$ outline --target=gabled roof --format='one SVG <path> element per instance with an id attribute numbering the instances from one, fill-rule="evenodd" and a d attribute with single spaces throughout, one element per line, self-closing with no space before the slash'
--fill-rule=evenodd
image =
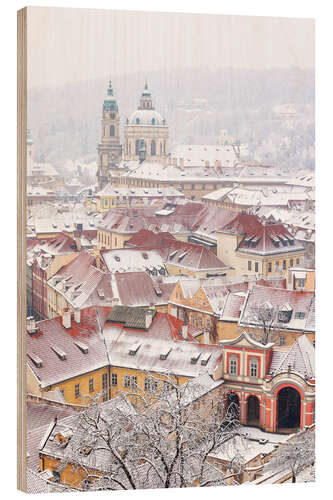
<path id="1" fill-rule="evenodd" d="M 305 334 L 298 338 L 297 338 L 291 347 L 287 352 L 279 350 L 280 349 L 273 350 L 273 355 L 269 374 L 275 376 L 281 373 L 285 373 L 289 372 L 296 373 L 303 378 L 312 380 L 315 379 L 315 349 Z"/>

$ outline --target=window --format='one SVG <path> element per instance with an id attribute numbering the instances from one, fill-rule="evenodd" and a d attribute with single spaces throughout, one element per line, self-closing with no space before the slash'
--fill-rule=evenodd
<path id="1" fill-rule="evenodd" d="M 275 267 L 278 268 L 279 266 L 279 261 L 276 261 L 275 263 Z"/>
<path id="2" fill-rule="evenodd" d="M 203 190 L 206 189 L 206 185 L 204 184 L 202 184 L 202 188 Z"/>
<path id="3" fill-rule="evenodd" d="M 190 322 L 192 325 L 195 324 L 195 318 L 194 314 L 191 314 L 190 317 Z"/>
<path id="4" fill-rule="evenodd" d="M 75 386 L 75 396 L 77 399 L 80 395 L 80 386 L 81 385 L 77 384 Z"/>
<path id="5" fill-rule="evenodd" d="M 138 118 L 136 118 L 136 124 L 138 125 L 140 123 L 140 119 Z"/>
<path id="6" fill-rule="evenodd" d="M 195 188 L 195 184 L 192 184 L 191 189 L 194 190 Z"/>
<path id="7" fill-rule="evenodd" d="M 198 326 L 201 327 L 202 327 L 203 322 L 202 321 L 202 317 L 200 316 L 198 316 Z"/>
<path id="8" fill-rule="evenodd" d="M 155 119 L 153 116 L 152 121 L 152 125 L 155 125 Z"/>
<path id="9" fill-rule="evenodd" d="M 294 261 L 293 263 L 293 259 L 290 259 L 290 267 L 293 267 Z"/>
<path id="10" fill-rule="evenodd" d="M 178 316 L 180 319 L 184 319 L 184 310 L 180 308 L 178 310 Z"/>
<path id="11" fill-rule="evenodd" d="M 135 142 L 135 155 L 139 155 L 140 143 L 139 139 L 138 141 L 137 139 Z"/>
<path id="12" fill-rule="evenodd" d="M 258 359 L 256 358 L 250 358 L 250 377 L 257 377 L 258 375 Z"/>
<path id="13" fill-rule="evenodd" d="M 60 391 L 62 395 L 63 397 L 64 395 L 64 389 L 60 389 Z"/>
<path id="14" fill-rule="evenodd" d="M 102 373 L 102 387 L 103 389 L 107 389 L 108 383 L 108 376 L 105 372 L 103 375 Z"/>
<path id="15" fill-rule="evenodd" d="M 270 261 L 268 264 L 268 271 L 269 273 L 272 272 L 272 264 Z"/>
<path id="16" fill-rule="evenodd" d="M 130 383 L 132 388 L 137 388 L 137 376 L 132 376 L 131 379 Z"/>
<path id="17" fill-rule="evenodd" d="M 144 383 L 144 389 L 147 391 L 156 391 L 157 389 L 157 382 L 158 381 L 147 378 L 145 378 Z"/>
<path id="18" fill-rule="evenodd" d="M 129 388 L 131 383 L 130 377 L 129 375 L 125 375 L 124 378 L 124 387 Z"/>
<path id="19" fill-rule="evenodd" d="M 90 379 L 89 382 L 89 390 L 90 394 L 92 392 L 94 392 L 94 379 Z"/>
<path id="20" fill-rule="evenodd" d="M 298 278 L 297 280 L 298 284 L 298 288 L 305 288 L 305 279 L 303 278 Z"/>
<path id="21" fill-rule="evenodd" d="M 231 356 L 229 359 L 229 373 L 235 375 L 239 374 L 238 373 L 238 358 L 235 356 Z"/>
<path id="22" fill-rule="evenodd" d="M 152 140 L 151 143 L 151 156 L 155 156 L 156 154 L 156 144 L 155 140 Z"/>
<path id="23" fill-rule="evenodd" d="M 110 128 L 110 136 L 113 137 L 114 137 L 115 133 L 115 129 L 114 125 L 111 125 Z"/>
<path id="24" fill-rule="evenodd" d="M 281 346 L 285 345 L 285 337 L 283 336 L 279 338 L 279 345 Z"/>
<path id="25" fill-rule="evenodd" d="M 252 262 L 250 261 L 248 261 L 248 270 L 251 271 L 252 269 Z"/>
<path id="26" fill-rule="evenodd" d="M 209 329 L 211 325 L 211 323 L 210 319 L 207 319 L 206 322 L 206 328 Z"/>
<path id="27" fill-rule="evenodd" d="M 286 270 L 286 260 L 283 260 L 283 270 Z"/>
<path id="28" fill-rule="evenodd" d="M 298 258 L 296 258 L 296 265 L 299 265 L 300 263 L 300 259 Z"/>
<path id="29" fill-rule="evenodd" d="M 111 376 L 111 382 L 112 386 L 117 386 L 117 375 L 116 373 L 112 373 Z"/>
<path id="30" fill-rule="evenodd" d="M 313 340 L 312 343 L 313 347 L 315 347 L 315 340 Z"/>
<path id="31" fill-rule="evenodd" d="M 255 272 L 259 272 L 259 263 L 257 262 L 255 262 Z"/>
<path id="32" fill-rule="evenodd" d="M 298 311 L 300 312 L 295 312 L 295 319 L 304 319 L 305 317 L 305 312 L 302 312 Z"/>
<path id="33" fill-rule="evenodd" d="M 52 472 L 53 477 L 53 481 L 56 483 L 60 483 L 60 471 L 54 470 Z"/>

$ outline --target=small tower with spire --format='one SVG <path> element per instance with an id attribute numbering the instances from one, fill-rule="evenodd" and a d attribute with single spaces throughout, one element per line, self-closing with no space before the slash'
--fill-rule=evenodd
<path id="1" fill-rule="evenodd" d="M 100 191 L 109 181 L 112 168 L 117 168 L 122 158 L 122 148 L 120 142 L 120 122 L 119 111 L 117 101 L 114 96 L 111 78 L 108 85 L 107 93 L 103 103 L 101 126 L 101 142 L 98 146 L 98 171 L 97 175 L 98 179 L 98 187 Z"/>
<path id="2" fill-rule="evenodd" d="M 147 79 L 146 79 L 143 92 L 142 91 L 138 109 L 143 110 L 148 109 L 152 110 L 154 109 L 153 105 L 152 98 L 150 91 L 149 92 L 148 86 Z"/>

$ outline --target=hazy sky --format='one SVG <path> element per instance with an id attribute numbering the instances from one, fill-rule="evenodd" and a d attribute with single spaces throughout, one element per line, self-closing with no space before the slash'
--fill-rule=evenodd
<path id="1" fill-rule="evenodd" d="M 83 80 L 110 75 L 123 75 L 141 70 L 147 72 L 155 70 L 189 67 L 208 67 L 212 69 L 232 66 L 259 69 L 274 67 L 314 67 L 314 21 L 307 19 L 295 19 L 192 14 L 152 13 L 104 10 L 28 7 L 28 86 L 50 85 Z"/>

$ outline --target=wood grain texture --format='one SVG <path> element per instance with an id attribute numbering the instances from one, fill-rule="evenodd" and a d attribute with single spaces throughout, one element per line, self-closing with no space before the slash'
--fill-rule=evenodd
<path id="1" fill-rule="evenodd" d="M 27 7 L 17 12 L 17 236 L 17 359 L 17 476 L 17 487 L 22 491 L 26 491 L 26 404 L 25 347 L 26 297 L 26 267 L 25 263 L 26 247 L 26 166 L 27 162 L 26 145 L 27 123 Z"/>

